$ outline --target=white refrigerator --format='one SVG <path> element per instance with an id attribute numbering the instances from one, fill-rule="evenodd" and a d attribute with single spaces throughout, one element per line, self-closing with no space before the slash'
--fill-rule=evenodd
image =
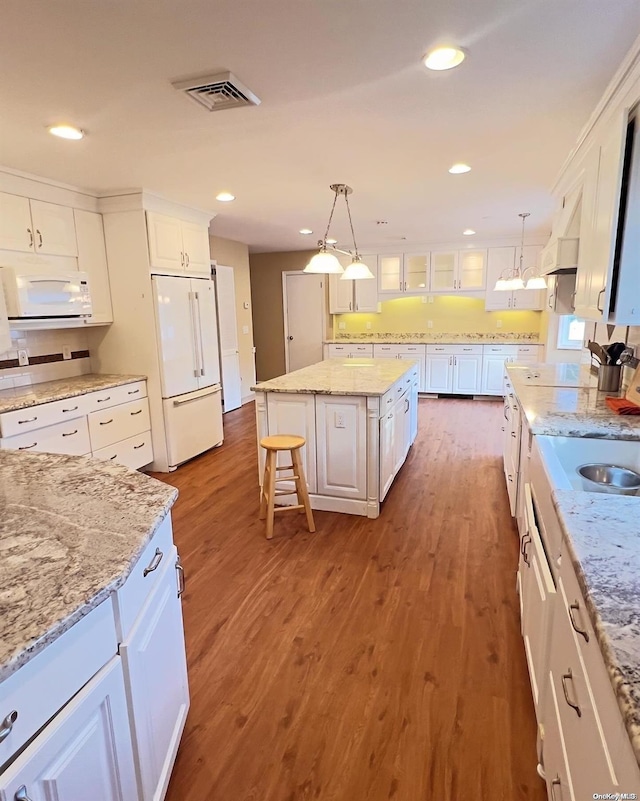
<path id="1" fill-rule="evenodd" d="M 221 443 L 223 439 L 222 408 L 215 295 L 213 283 L 207 279 L 154 275 L 152 279 L 161 375 L 161 383 L 169 469 L 173 470 L 181 463 Z"/>

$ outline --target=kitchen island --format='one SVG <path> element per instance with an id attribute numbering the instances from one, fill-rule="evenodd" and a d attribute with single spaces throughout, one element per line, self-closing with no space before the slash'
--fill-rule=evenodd
<path id="1" fill-rule="evenodd" d="M 301 435 L 306 438 L 303 459 L 312 508 L 378 518 L 380 505 L 404 462 L 417 433 L 417 399 L 420 367 L 415 361 L 362 358 L 326 360 L 251 387 L 256 394 L 259 473 L 261 483 L 264 465 L 264 451 L 258 446 L 261 437 L 282 433 Z"/>

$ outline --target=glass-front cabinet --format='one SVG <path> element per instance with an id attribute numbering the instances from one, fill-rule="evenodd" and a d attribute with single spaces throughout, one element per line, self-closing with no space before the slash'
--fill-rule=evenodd
<path id="1" fill-rule="evenodd" d="M 403 254 L 397 255 L 378 255 L 378 289 L 379 293 L 388 294 L 398 294 L 402 292 L 404 280 L 403 275 Z"/>
<path id="2" fill-rule="evenodd" d="M 441 252 L 432 252 L 431 256 L 430 285 L 431 292 L 452 292 L 456 290 L 458 266 L 458 251 Z"/>
<path id="3" fill-rule="evenodd" d="M 456 289 L 461 290 L 484 290 L 486 286 L 486 272 L 487 250 L 469 250 L 459 252 L 458 266 L 459 264 L 457 285 Z"/>
<path id="4" fill-rule="evenodd" d="M 429 291 L 429 279 L 430 257 L 429 253 L 421 254 L 404 254 L 404 292 L 415 294 L 426 293 Z"/>

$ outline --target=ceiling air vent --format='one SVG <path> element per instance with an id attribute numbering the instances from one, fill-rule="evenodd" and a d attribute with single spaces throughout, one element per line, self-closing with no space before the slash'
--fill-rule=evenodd
<path id="1" fill-rule="evenodd" d="M 260 105 L 260 99 L 256 96 L 229 71 L 211 76 L 201 77 L 173 83 L 175 89 L 182 91 L 200 105 L 210 111 L 215 111 L 245 106 Z"/>

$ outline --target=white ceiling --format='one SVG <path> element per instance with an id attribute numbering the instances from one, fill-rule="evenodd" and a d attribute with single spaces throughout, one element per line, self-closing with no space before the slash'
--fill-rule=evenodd
<path id="1" fill-rule="evenodd" d="M 105 193 L 113 189 L 141 186 L 183 203 L 217 211 L 212 233 L 248 243 L 253 251 L 296 250 L 312 247 L 325 228 L 332 197 L 328 184 L 343 181 L 355 187 L 351 202 L 359 245 L 365 249 L 401 241 L 405 251 L 415 242 L 460 240 L 463 228 L 473 227 L 483 239 L 519 235 L 518 212 L 529 211 L 528 232 L 547 233 L 552 205 L 548 191 L 563 161 L 613 73 L 640 30 L 640 2 L 632 0 L 272 0 L 3 0 L 0 34 L 0 162 L 9 167 Z M 172 80 L 230 70 L 263 100 L 259 107 L 209 113 L 171 88 Z M 422 53 L 445 37 L 468 49 L 466 63 L 449 73 L 432 73 L 421 67 Z M 45 126 L 60 120 L 77 124 L 89 133 L 81 143 L 55 140 Z M 455 161 L 468 161 L 474 171 L 460 177 L 446 172 Z M 226 205 L 214 201 L 219 190 L 233 191 L 238 200 Z M 335 229 L 341 241 L 347 230 L 343 207 Z M 313 227 L 313 237 L 298 235 L 299 227 Z"/>

